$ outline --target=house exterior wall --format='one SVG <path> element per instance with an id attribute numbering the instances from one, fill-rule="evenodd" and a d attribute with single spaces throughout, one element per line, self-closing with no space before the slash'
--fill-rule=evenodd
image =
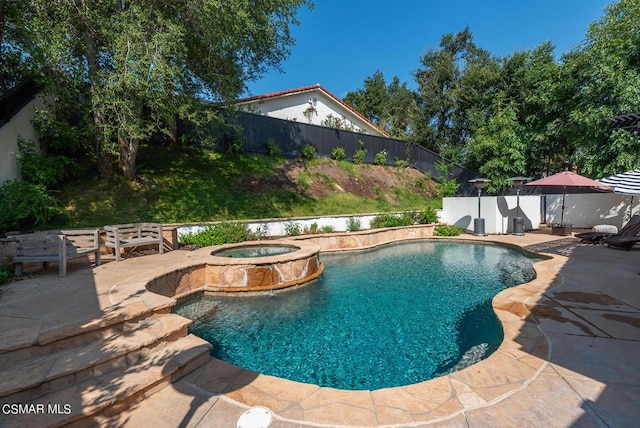
<path id="1" fill-rule="evenodd" d="M 330 115 L 338 119 L 344 119 L 348 125 L 354 127 L 353 131 L 376 135 L 383 135 L 379 130 L 345 107 L 340 103 L 320 90 L 313 90 L 265 99 L 252 101 L 240 104 L 241 110 L 277 118 L 316 125 L 320 125 Z M 303 113 L 312 105 L 316 111 L 312 114 L 307 116 Z"/>
<path id="2" fill-rule="evenodd" d="M 26 140 L 31 140 L 37 143 L 38 138 L 32 124 L 32 120 L 35 115 L 35 109 L 43 107 L 42 97 L 38 96 L 23 108 L 7 123 L 0 129 L 0 186 L 7 181 L 20 178 L 20 168 L 18 162 L 19 152 L 17 143 L 19 138 Z M 38 144 L 36 144 L 36 151 L 38 148 Z"/>

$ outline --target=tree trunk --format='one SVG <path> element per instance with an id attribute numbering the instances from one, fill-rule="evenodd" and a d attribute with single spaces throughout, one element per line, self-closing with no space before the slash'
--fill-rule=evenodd
<path id="1" fill-rule="evenodd" d="M 139 144 L 139 140 L 134 138 L 128 139 L 118 136 L 119 158 L 119 167 L 124 177 L 129 181 L 134 181 L 136 174 L 136 160 Z"/>
<path id="2" fill-rule="evenodd" d="M 114 161 L 112 152 L 109 148 L 104 131 L 104 127 L 106 120 L 103 114 L 99 112 L 94 102 L 92 115 L 96 141 L 96 152 L 99 176 L 102 179 L 108 179 L 112 177 L 114 172 Z M 99 65 L 97 57 L 97 43 L 91 31 L 91 25 L 86 15 L 80 14 L 79 18 L 82 24 L 85 53 L 88 67 L 88 75 L 90 83 L 91 99 L 96 96 L 96 88 L 98 84 L 97 77 L 99 69 Z M 85 8 L 88 6 L 82 4 Z"/>

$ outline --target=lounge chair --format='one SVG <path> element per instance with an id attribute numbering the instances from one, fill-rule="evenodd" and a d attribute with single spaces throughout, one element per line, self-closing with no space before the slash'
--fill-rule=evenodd
<path id="1" fill-rule="evenodd" d="M 580 238 L 583 242 L 587 242 L 596 244 L 601 242 L 605 238 L 616 236 L 628 236 L 632 237 L 640 233 L 640 215 L 634 215 L 625 226 L 620 229 L 618 233 L 592 232 L 581 233 L 574 235 L 578 238 Z"/>
<path id="2" fill-rule="evenodd" d="M 626 250 L 630 250 L 636 243 L 640 242 L 640 236 L 638 235 L 632 236 L 614 235 L 612 236 L 606 237 L 602 239 L 602 242 L 607 244 L 610 247 L 616 247 L 621 248 Z"/>

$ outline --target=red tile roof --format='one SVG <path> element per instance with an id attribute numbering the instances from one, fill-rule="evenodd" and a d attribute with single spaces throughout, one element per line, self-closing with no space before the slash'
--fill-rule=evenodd
<path id="1" fill-rule="evenodd" d="M 239 104 L 279 97 L 294 94 L 312 91 L 317 89 L 323 92 L 330 97 L 376 129 L 384 135 L 384 136 L 389 137 L 388 133 L 382 130 L 375 124 L 351 106 L 330 92 L 319 84 L 318 84 L 281 91 L 240 99 L 236 102 Z"/>

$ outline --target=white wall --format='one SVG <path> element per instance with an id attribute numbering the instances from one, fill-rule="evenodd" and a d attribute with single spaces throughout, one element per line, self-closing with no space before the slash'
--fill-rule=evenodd
<path id="1" fill-rule="evenodd" d="M 605 224 L 614 225 L 620 228 L 630 219 L 631 196 L 608 193 L 592 193 L 588 194 L 568 194 L 565 199 L 564 224 L 570 224 L 577 228 L 590 228 L 598 224 Z M 561 223 L 562 199 L 562 194 L 546 195 L 546 224 Z M 640 213 L 640 197 L 635 197 L 633 201 L 634 207 L 632 215 Z"/>
<path id="2" fill-rule="evenodd" d="M 350 218 L 356 219 L 360 221 L 360 230 L 370 229 L 370 222 L 375 216 L 373 213 L 368 215 L 315 217 L 263 220 L 250 220 L 246 222 L 251 230 L 255 232 L 259 230 L 266 233 L 266 236 L 287 236 L 286 226 L 292 223 L 297 223 L 302 230 L 306 227 L 310 227 L 313 223 L 317 224 L 319 229 L 325 226 L 332 226 L 335 232 L 342 232 L 347 231 L 348 222 Z M 189 233 L 196 233 L 205 229 L 206 225 L 198 224 L 199 225 L 183 226 L 179 227 L 177 231 L 179 237 Z"/>
<path id="3" fill-rule="evenodd" d="M 35 108 L 42 108 L 43 104 L 39 96 L 23 107 L 18 114 L 13 117 L 11 121 L 0 128 L 0 185 L 9 180 L 20 178 L 19 165 L 16 159 L 20 156 L 17 144 L 18 139 L 31 140 L 37 142 L 38 138 L 32 124 L 32 120 L 35 114 Z M 36 151 L 38 148 L 38 144 L 36 144 Z"/>
<path id="4" fill-rule="evenodd" d="M 564 224 L 569 224 L 576 228 L 589 228 L 599 224 L 605 224 L 614 225 L 620 228 L 627 222 L 632 214 L 640 214 L 640 197 L 635 197 L 633 203 L 633 213 L 630 213 L 631 201 L 630 196 L 607 193 L 590 193 L 586 194 L 567 194 L 565 201 Z M 524 219 L 525 230 L 537 229 L 543 221 L 550 225 L 560 223 L 562 207 L 562 194 L 547 194 L 549 195 L 520 196 L 521 215 Z M 516 196 L 482 196 L 481 201 L 481 217 L 485 218 L 485 232 L 489 234 L 498 234 L 511 233 L 512 227 L 512 218 L 516 216 Z M 443 209 L 440 217 L 444 223 L 456 225 L 465 229 L 473 230 L 473 220 L 478 214 L 478 197 L 455 197 L 443 199 Z"/>
<path id="5" fill-rule="evenodd" d="M 482 196 L 480 205 L 481 217 L 485 219 L 485 232 L 489 234 L 501 234 L 512 233 L 512 219 L 516 217 L 517 207 L 517 196 Z M 473 230 L 473 219 L 478 216 L 478 197 L 453 197 L 451 198 L 443 198 L 443 208 L 440 218 L 445 223 L 455 225 L 466 229 Z M 539 228 L 540 222 L 540 196 L 520 196 L 520 217 L 524 218 L 524 230 L 531 230 Z"/>

